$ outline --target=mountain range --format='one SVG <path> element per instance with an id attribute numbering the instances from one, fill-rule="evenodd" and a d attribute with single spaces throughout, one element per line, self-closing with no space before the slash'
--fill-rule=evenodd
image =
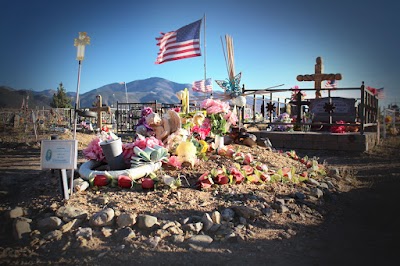
<path id="1" fill-rule="evenodd" d="M 143 103 L 156 101 L 162 103 L 179 103 L 176 93 L 186 88 L 190 89 L 190 94 L 194 96 L 204 96 L 204 93 L 193 92 L 191 89 L 191 84 L 183 84 L 174 82 L 158 77 L 152 77 L 146 79 L 133 81 L 126 83 L 128 98 L 128 102 L 133 103 Z M 53 96 L 57 91 L 52 89 L 40 91 L 24 90 L 18 90 L 5 86 L 0 86 L 0 108 L 20 108 L 23 102 L 28 98 L 28 107 L 32 108 L 49 109 Z M 108 106 L 115 107 L 117 102 L 126 102 L 126 96 L 125 85 L 120 83 L 112 83 L 79 95 L 81 108 L 87 108 L 92 107 L 97 95 L 102 95 L 102 103 Z M 76 92 L 67 92 L 67 94 L 72 100 L 73 106 L 76 98 Z"/>

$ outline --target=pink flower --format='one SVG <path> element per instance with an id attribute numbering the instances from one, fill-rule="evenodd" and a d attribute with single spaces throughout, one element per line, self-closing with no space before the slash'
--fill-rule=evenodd
<path id="1" fill-rule="evenodd" d="M 248 153 L 244 155 L 244 158 L 243 162 L 244 164 L 249 165 L 254 159 L 252 155 L 253 154 Z"/>
<path id="2" fill-rule="evenodd" d="M 234 179 L 236 184 L 239 184 L 243 182 L 244 178 L 243 174 L 236 168 L 235 167 L 231 167 L 229 170 L 230 174 L 232 175 Z"/>
<path id="3" fill-rule="evenodd" d="M 100 144 L 101 141 L 99 137 L 95 137 L 88 145 L 85 149 L 82 150 L 83 154 L 84 155 L 86 159 L 91 160 L 101 161 L 105 161 L 105 157 L 104 155 L 101 147 Z"/>
<path id="4" fill-rule="evenodd" d="M 253 174 L 254 170 L 250 165 L 245 165 L 241 167 L 243 168 L 242 169 L 245 171 L 246 175 L 250 175 Z"/>
<path id="5" fill-rule="evenodd" d="M 236 114 L 232 112 L 229 112 L 224 115 L 224 119 L 228 121 L 231 125 L 236 125 L 236 124 L 238 120 L 238 118 Z"/>
<path id="6" fill-rule="evenodd" d="M 123 155 L 123 159 L 124 157 L 125 164 L 129 165 L 130 163 L 131 158 L 134 154 L 134 147 L 135 147 L 134 143 L 125 143 L 122 145 Z"/>
<path id="7" fill-rule="evenodd" d="M 179 161 L 177 156 L 170 156 L 168 160 L 168 164 L 177 168 L 180 169 L 182 165 L 183 164 Z"/>
<path id="8" fill-rule="evenodd" d="M 197 186 L 200 188 L 210 188 L 212 186 L 213 182 L 212 180 L 209 172 L 204 172 L 199 178 L 197 182 Z"/>
<path id="9" fill-rule="evenodd" d="M 202 109 L 206 109 L 207 114 L 225 113 L 229 112 L 229 105 L 227 102 L 223 102 L 219 100 L 207 99 L 200 104 L 200 106 Z"/>
<path id="10" fill-rule="evenodd" d="M 197 126 L 194 126 L 193 128 L 192 126 L 191 133 L 194 133 L 195 132 L 199 134 L 200 138 L 200 139 L 205 140 L 205 139 L 209 134 L 211 130 L 210 128 L 201 127 Z"/>
<path id="11" fill-rule="evenodd" d="M 153 113 L 153 111 L 151 107 L 144 107 L 144 108 L 141 113 L 142 117 L 146 117 L 148 115 Z"/>
<path id="12" fill-rule="evenodd" d="M 162 141 L 159 140 L 153 136 L 149 137 L 147 137 L 139 136 L 135 141 L 133 144 L 133 145 L 138 147 L 142 149 L 146 148 L 147 147 L 153 148 L 156 145 L 163 146 L 163 145 Z"/>
<path id="13" fill-rule="evenodd" d="M 216 183 L 221 185 L 228 184 L 229 182 L 229 178 L 226 174 L 222 173 L 220 174 L 218 174 L 215 179 L 216 179 Z"/>

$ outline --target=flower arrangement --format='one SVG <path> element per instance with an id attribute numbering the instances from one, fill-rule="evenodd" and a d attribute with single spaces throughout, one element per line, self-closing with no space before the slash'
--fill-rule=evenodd
<path id="1" fill-rule="evenodd" d="M 235 113 L 232 112 L 228 103 L 227 102 L 223 102 L 219 100 L 209 99 L 205 99 L 200 105 L 202 109 L 206 110 L 207 115 L 205 121 L 207 124 L 207 119 L 209 120 L 210 130 L 213 135 L 225 135 L 229 130 L 230 125 L 236 125 L 238 119 Z"/>
<path id="2" fill-rule="evenodd" d="M 279 123 L 292 123 L 293 121 L 293 120 L 288 113 L 283 113 L 280 115 L 275 119 L 274 118 L 274 122 Z M 273 125 L 272 128 L 273 131 L 289 131 L 293 130 L 293 125 L 291 124 L 287 124 L 289 125 Z"/>
<path id="3" fill-rule="evenodd" d="M 102 131 L 98 136 L 94 137 L 92 141 L 88 145 L 85 149 L 82 150 L 84 157 L 89 160 L 93 160 L 102 162 L 106 162 L 104 153 L 101 147 L 100 143 L 104 141 L 110 141 L 118 137 L 111 132 L 105 133 L 107 132 Z M 135 141 L 130 143 L 123 143 L 122 146 L 123 157 L 126 164 L 129 165 L 131 158 L 134 154 L 134 147 L 138 147 L 144 149 L 147 147 L 153 148 L 156 146 L 163 146 L 163 143 L 159 140 L 152 136 L 150 137 L 146 137 L 139 135 Z"/>

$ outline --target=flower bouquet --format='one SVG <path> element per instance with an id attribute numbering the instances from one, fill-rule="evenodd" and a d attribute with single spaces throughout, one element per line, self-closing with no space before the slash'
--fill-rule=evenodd
<path id="1" fill-rule="evenodd" d="M 210 127 L 212 135 L 225 135 L 229 130 L 230 125 L 236 125 L 238 119 L 236 115 L 231 111 L 228 102 L 223 102 L 219 100 L 210 99 L 206 99 L 200 104 L 201 108 L 206 109 L 207 117 L 210 121 Z"/>

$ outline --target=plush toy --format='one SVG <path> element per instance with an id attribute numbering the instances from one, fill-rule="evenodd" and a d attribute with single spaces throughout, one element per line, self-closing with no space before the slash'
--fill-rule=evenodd
<path id="1" fill-rule="evenodd" d="M 194 144 L 190 141 L 182 141 L 178 146 L 176 149 L 176 152 L 178 157 L 178 161 L 182 163 L 186 162 L 190 163 L 193 168 L 197 158 L 196 154 L 197 150 Z"/>
<path id="2" fill-rule="evenodd" d="M 152 113 L 146 116 L 146 124 L 153 129 L 156 138 L 164 142 L 165 142 L 168 136 L 176 131 L 181 128 L 181 119 L 178 113 L 173 110 L 168 110 L 166 116 L 165 114 L 162 118 L 158 113 Z"/>

